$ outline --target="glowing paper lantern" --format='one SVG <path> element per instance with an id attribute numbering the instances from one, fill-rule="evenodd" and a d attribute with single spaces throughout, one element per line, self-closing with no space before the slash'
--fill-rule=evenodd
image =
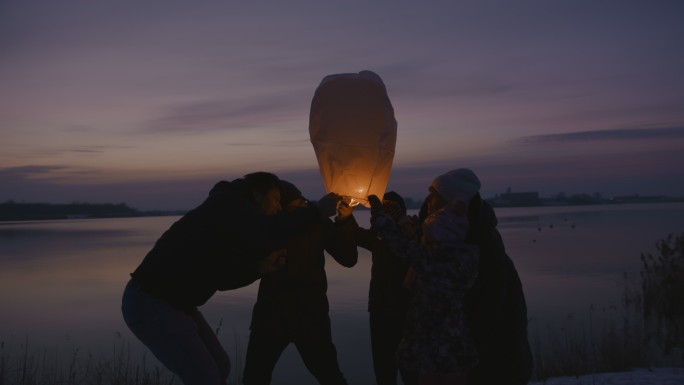
<path id="1" fill-rule="evenodd" d="M 360 203 L 368 207 L 367 195 L 383 196 L 390 176 L 396 143 L 397 123 L 394 117 L 394 111 L 381 78 L 372 71 L 362 71 L 358 73 L 335 74 L 324 77 L 315 93 L 311 104 L 309 128 L 310 138 L 316 154 L 320 170 L 327 192 L 334 192 L 344 196 L 353 206 Z"/>

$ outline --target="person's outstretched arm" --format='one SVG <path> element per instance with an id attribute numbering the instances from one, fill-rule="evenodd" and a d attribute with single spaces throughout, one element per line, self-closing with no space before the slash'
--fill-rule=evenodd
<path id="1" fill-rule="evenodd" d="M 338 207 L 338 214 L 334 222 L 329 225 L 326 232 L 325 249 L 340 265 L 347 267 L 353 267 L 358 262 L 358 251 L 356 241 L 356 233 L 358 228 L 358 224 L 353 216 L 353 207 L 341 203 Z"/>

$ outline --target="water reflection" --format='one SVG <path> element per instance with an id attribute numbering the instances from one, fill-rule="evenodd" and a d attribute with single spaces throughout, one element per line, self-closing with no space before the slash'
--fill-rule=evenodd
<path id="1" fill-rule="evenodd" d="M 38 227 L 34 228 L 0 226 L 0 243 L 3 247 L 0 251 L 0 259 L 6 268 L 6 263 L 13 261 L 18 264 L 27 263 L 35 259 L 40 259 L 41 264 L 46 259 L 53 259 L 66 255 L 81 254 L 86 250 L 97 248 L 112 248 L 123 243 L 133 243 L 139 237 L 135 232 L 124 229 L 72 229 L 44 228 Z M 140 243 L 147 241 L 140 239 Z"/>

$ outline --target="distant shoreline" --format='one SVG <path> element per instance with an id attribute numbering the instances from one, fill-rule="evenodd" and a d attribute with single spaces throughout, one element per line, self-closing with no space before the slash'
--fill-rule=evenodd
<path id="1" fill-rule="evenodd" d="M 40 203 L 17 203 L 11 202 L 0 203 L 0 222 L 17 221 L 54 220 L 81 219 L 112 218 L 121 218 L 182 215 L 188 211 L 184 210 L 168 210 L 166 211 L 158 210 L 141 211 L 130 207 L 124 203 L 115 204 L 109 203 L 100 204 L 98 203 L 80 203 L 62 204 Z"/>
<path id="2" fill-rule="evenodd" d="M 109 203 L 80 203 L 62 204 L 40 203 L 19 203 L 11 202 L 0 203 L 0 222 L 52 220 L 96 219 L 111 218 L 150 217 L 167 216 L 182 216 L 189 210 L 140 210 L 130 207 L 124 203 L 115 204 Z M 495 208 L 531 207 L 552 207 L 602 205 L 631 204 L 660 203 L 671 203 L 684 202 L 684 197 L 641 197 L 636 195 L 631 196 L 597 200 L 581 199 L 577 200 L 559 200 L 544 198 L 530 202 L 501 201 L 494 198 L 485 199 Z M 422 202 L 407 199 L 407 209 L 420 209 Z M 358 210 L 367 210 L 364 206 L 359 206 Z"/>

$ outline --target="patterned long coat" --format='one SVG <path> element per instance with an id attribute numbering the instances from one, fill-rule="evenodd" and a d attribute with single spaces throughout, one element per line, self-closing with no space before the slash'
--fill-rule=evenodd
<path id="1" fill-rule="evenodd" d="M 394 220 L 387 214 L 376 210 L 371 217 L 372 228 L 393 248 L 393 252 L 408 262 L 415 272 L 415 281 L 412 287 L 404 335 L 397 352 L 398 362 L 402 368 L 423 373 L 459 373 L 472 368 L 477 362 L 477 352 L 466 322 L 465 307 L 465 296 L 474 283 L 477 276 L 479 252 L 476 246 L 463 242 L 462 223 L 447 212 L 442 212 L 427 218 L 423 226 L 423 232 L 428 240 L 425 244 L 403 232 Z"/>

